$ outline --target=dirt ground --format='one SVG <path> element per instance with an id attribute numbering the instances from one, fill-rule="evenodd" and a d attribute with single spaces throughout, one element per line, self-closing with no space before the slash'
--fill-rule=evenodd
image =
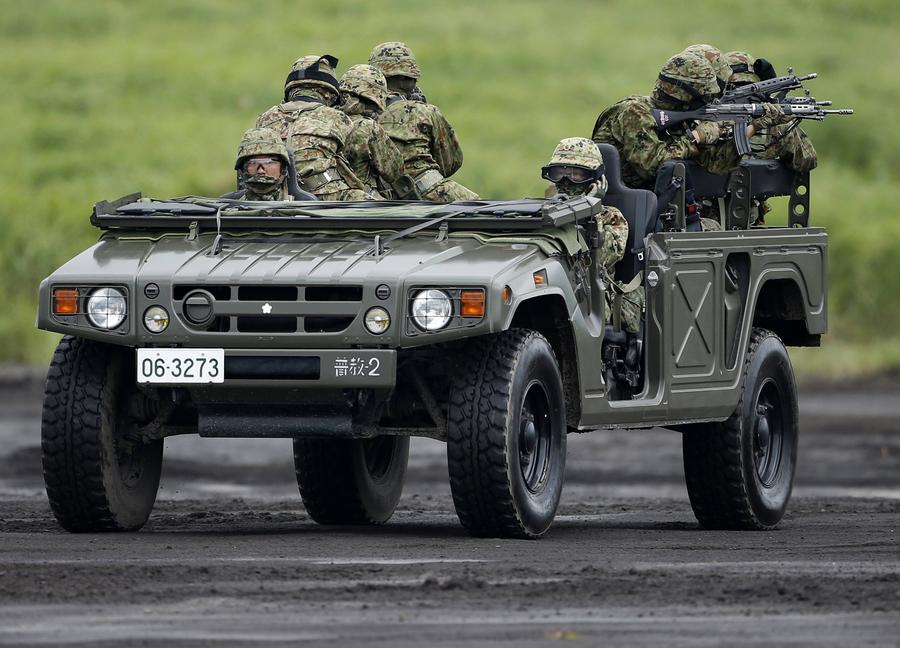
<path id="1" fill-rule="evenodd" d="M 900 380 L 884 380 L 848 386 L 823 385 L 802 387 L 799 473 L 788 515 L 776 532 L 703 532 L 696 526 L 683 483 L 679 434 L 665 430 L 604 432 L 570 436 L 566 484 L 557 521 L 548 536 L 536 542 L 469 539 L 458 525 L 450 496 L 443 445 L 432 440 L 413 440 L 409 476 L 399 510 L 387 525 L 377 528 L 318 527 L 306 516 L 296 490 L 288 440 L 168 439 L 162 484 L 154 515 L 140 534 L 73 535 L 60 531 L 48 509 L 41 476 L 39 439 L 41 386 L 25 372 L 0 382 L 0 645 L 272 646 L 313 644 L 382 646 L 543 645 L 563 641 L 606 646 L 770 645 L 813 646 L 900 646 Z"/>

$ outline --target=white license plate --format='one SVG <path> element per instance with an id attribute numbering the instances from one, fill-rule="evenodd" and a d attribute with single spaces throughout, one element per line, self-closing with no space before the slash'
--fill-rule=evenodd
<path id="1" fill-rule="evenodd" d="M 173 348 L 137 348 L 137 383 L 148 383 L 180 384 L 185 383 L 224 383 L 224 349 L 219 348 L 197 349 Z"/>

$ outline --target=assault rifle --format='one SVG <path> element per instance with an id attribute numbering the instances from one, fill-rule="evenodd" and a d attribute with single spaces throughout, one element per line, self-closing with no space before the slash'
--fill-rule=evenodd
<path id="1" fill-rule="evenodd" d="M 790 67 L 788 75 L 729 88 L 725 90 L 720 100 L 722 104 L 783 101 L 788 92 L 802 88 L 805 81 L 817 78 L 817 74 L 813 73 L 803 76 L 794 75 Z"/>
<path id="2" fill-rule="evenodd" d="M 711 103 L 697 110 L 683 112 L 653 109 L 652 114 L 658 130 L 662 131 L 695 121 L 711 121 L 732 122 L 735 146 L 739 156 L 744 156 L 752 151 L 746 132 L 746 127 L 752 119 L 763 116 L 766 112 L 763 103 Z M 798 119 L 811 119 L 820 121 L 830 114 L 853 115 L 853 109 L 824 109 L 831 105 L 830 101 L 817 102 L 813 97 L 796 97 L 778 101 L 784 113 Z"/>

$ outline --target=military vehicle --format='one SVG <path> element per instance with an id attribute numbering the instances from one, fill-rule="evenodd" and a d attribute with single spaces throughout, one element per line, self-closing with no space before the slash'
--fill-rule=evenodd
<path id="1" fill-rule="evenodd" d="M 690 163 L 669 162 L 667 193 L 635 190 L 622 185 L 617 151 L 603 145 L 609 189 L 604 201 L 621 209 L 630 223 L 629 250 L 616 271 L 623 282 L 642 272 L 647 306 L 641 333 L 617 331 L 605 306 L 605 285 L 593 268 L 600 201 L 585 197 L 451 203 L 259 203 L 225 199 L 151 200 L 134 195 L 95 205 L 92 223 L 102 231 L 99 240 L 41 283 L 37 327 L 64 334 L 49 368 L 42 423 L 43 467 L 51 507 L 62 527 L 72 531 L 135 530 L 147 521 L 157 494 L 165 437 L 181 433 L 212 437 L 290 437 L 300 494 L 310 517 L 324 524 L 377 524 L 390 519 L 402 491 L 411 435 L 446 441 L 453 500 L 462 526 L 476 536 L 536 537 L 546 533 L 554 517 L 563 487 L 567 434 L 605 428 L 638 429 L 661 425 L 682 434 L 688 495 L 700 525 L 710 528 L 769 529 L 781 521 L 792 489 L 798 441 L 797 393 L 786 346 L 816 346 L 826 330 L 826 232 L 809 226 L 809 178 L 772 161 L 745 161 L 726 178 L 693 172 L 696 197 L 719 201 L 725 231 L 694 231 L 684 179 Z M 775 195 L 790 195 L 788 227 L 752 225 L 753 201 Z"/>

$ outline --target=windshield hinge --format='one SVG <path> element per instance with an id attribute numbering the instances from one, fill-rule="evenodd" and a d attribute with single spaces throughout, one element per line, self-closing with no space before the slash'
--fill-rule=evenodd
<path id="1" fill-rule="evenodd" d="M 188 234 L 186 238 L 187 241 L 193 241 L 197 240 L 199 231 L 199 222 L 195 220 L 191 222 L 189 226 L 189 230 Z"/>
<path id="2" fill-rule="evenodd" d="M 445 220 L 439 227 L 439 229 L 434 241 L 437 242 L 444 242 L 447 238 L 448 233 L 449 229 L 449 224 Z"/>
<path id="3" fill-rule="evenodd" d="M 374 249 L 373 253 L 376 261 L 379 261 L 384 252 L 384 249 L 380 235 L 375 235 L 374 240 Z"/>

